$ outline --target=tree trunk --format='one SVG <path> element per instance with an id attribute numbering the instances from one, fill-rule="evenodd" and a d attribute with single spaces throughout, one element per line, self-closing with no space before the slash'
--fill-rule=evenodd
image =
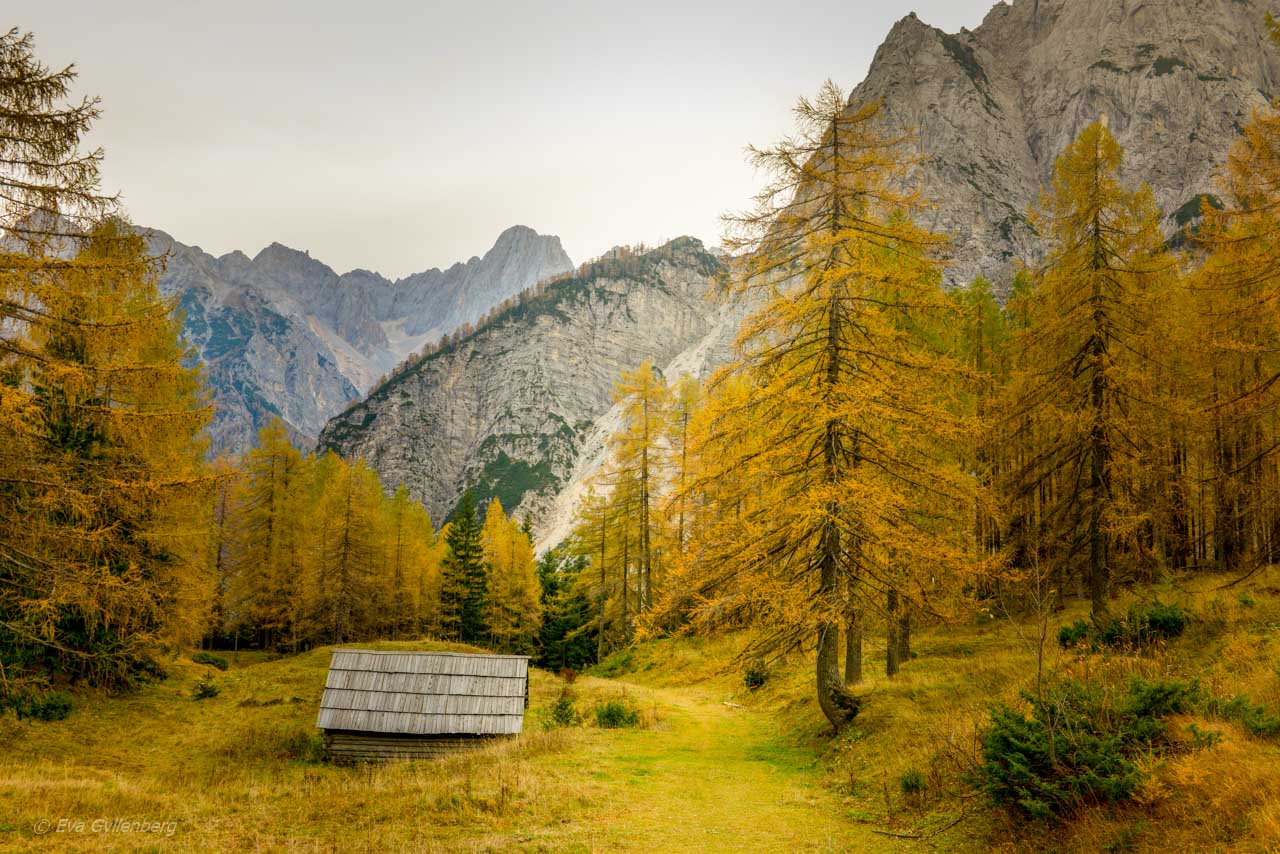
<path id="1" fill-rule="evenodd" d="M 899 657 L 900 647 L 898 635 L 898 623 L 899 619 L 898 606 L 898 595 L 896 589 L 890 589 L 887 594 L 886 647 L 886 676 L 891 677 L 898 673 L 900 662 Z"/>
<path id="2" fill-rule="evenodd" d="M 845 682 L 848 686 L 862 682 L 862 625 L 861 616 L 855 611 L 850 610 L 846 627 L 845 672 Z"/>
<path id="3" fill-rule="evenodd" d="M 1105 422 L 1107 400 L 1110 394 L 1105 366 L 1107 350 L 1106 310 L 1104 306 L 1100 272 L 1107 267 L 1100 214 L 1095 214 L 1093 227 L 1094 253 L 1094 280 L 1091 302 L 1093 310 L 1093 327 L 1089 350 L 1092 374 L 1090 393 L 1092 420 L 1090 439 L 1089 508 L 1088 533 L 1090 557 L 1090 575 L 1089 582 L 1092 618 L 1100 625 L 1109 615 L 1110 572 L 1107 543 L 1102 528 L 1104 505 L 1110 503 L 1111 479 L 1109 468 L 1110 436 Z"/>
<path id="4" fill-rule="evenodd" d="M 623 546 L 622 557 L 621 580 L 622 635 L 625 642 L 630 640 L 629 622 L 629 532 L 626 528 L 624 520 Z"/>
<path id="5" fill-rule="evenodd" d="M 607 513 L 607 508 L 602 504 L 601 511 L 600 569 L 600 588 L 598 608 L 597 663 L 603 661 L 604 657 L 606 610 L 607 591 L 606 578 Z"/>
<path id="6" fill-rule="evenodd" d="M 901 613 L 898 630 L 898 658 L 900 663 L 909 661 L 912 655 L 910 643 L 911 617 L 909 607 L 903 607 Z"/>
<path id="7" fill-rule="evenodd" d="M 818 627 L 817 668 L 816 678 L 820 707 L 834 729 L 838 730 L 858 713 L 861 700 L 845 689 L 839 673 L 839 626 L 829 615 L 839 591 L 841 554 L 840 531 L 837 521 L 840 517 L 840 505 L 833 501 L 827 507 L 827 520 L 823 525 L 820 541 L 818 607 L 822 609 L 823 618 Z M 841 365 L 839 313 L 836 301 L 832 295 L 828 309 L 826 337 L 827 360 L 825 386 L 831 394 L 839 386 Z M 838 484 L 842 460 L 843 425 L 835 418 L 827 422 L 823 451 L 825 480 L 831 486 Z M 831 122 L 832 164 L 839 165 L 839 124 L 835 121 Z M 833 236 L 839 231 L 839 193 L 833 193 L 830 229 Z"/>

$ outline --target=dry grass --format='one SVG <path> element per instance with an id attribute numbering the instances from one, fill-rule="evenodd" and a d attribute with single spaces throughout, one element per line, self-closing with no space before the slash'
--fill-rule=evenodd
<path id="1" fill-rule="evenodd" d="M 1270 851 L 1280 842 L 1280 741 L 1255 738 L 1234 722 L 1191 716 L 1173 722 L 1185 749 L 1148 761 L 1149 779 L 1133 805 L 1087 811 L 1058 828 L 1019 827 L 964 782 L 980 757 L 980 730 L 993 702 L 1016 704 L 1033 683 L 1034 652 L 1004 620 L 973 626 L 923 628 L 915 634 L 915 656 L 893 680 L 880 676 L 876 638 L 866 648 L 865 712 L 842 735 L 832 738 L 812 698 L 812 659 L 802 655 L 774 665 L 765 686 L 750 692 L 731 663 L 744 638 L 657 640 L 621 654 L 571 686 L 585 726 L 546 730 L 542 722 L 565 683 L 535 670 L 524 736 L 438 762 L 333 768 L 317 760 L 316 708 L 328 661 L 327 649 L 277 661 L 241 654 L 227 673 L 216 673 L 220 696 L 199 702 L 190 699 L 192 685 L 210 669 L 184 660 L 172 662 L 170 678 L 124 698 L 81 697 L 70 720 L 54 723 L 0 721 L 0 847 L 87 850 L 109 847 L 198 850 L 589 851 L 610 850 L 941 851 Z M 1205 689 L 1227 699 L 1239 693 L 1280 712 L 1280 573 L 1273 571 L 1226 590 L 1165 587 L 1158 595 L 1189 607 L 1198 618 L 1184 639 L 1141 654 L 1066 654 L 1050 639 L 1049 673 L 1122 685 L 1135 675 L 1199 679 Z M 639 729 L 601 730 L 592 725 L 594 703 L 620 697 L 643 713 Z M 160 823 L 160 832 L 94 833 L 96 818 Z M 86 830 L 35 835 L 37 821 L 85 821 Z M 1193 746 L 1190 725 L 1221 734 L 1212 747 Z M 924 790 L 906 793 L 900 779 L 918 772 Z M 438 644 L 383 644 L 382 648 L 440 648 Z M 1075 607 L 1054 622 L 1071 622 L 1083 613 Z M 926 840 L 893 838 L 874 831 L 923 836 Z"/>

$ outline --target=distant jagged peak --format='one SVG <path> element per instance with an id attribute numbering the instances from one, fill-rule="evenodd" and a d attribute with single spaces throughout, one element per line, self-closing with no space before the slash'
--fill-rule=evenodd
<path id="1" fill-rule="evenodd" d="M 581 267 L 588 268 L 621 258 L 638 257 L 648 260 L 661 260 L 683 253 L 705 254 L 714 257 L 716 253 L 708 252 L 702 241 L 695 237 L 686 235 L 667 240 L 655 246 L 650 246 L 642 242 L 635 244 L 620 244 L 611 248 L 597 258 L 586 263 Z"/>
<path id="2" fill-rule="evenodd" d="M 258 253 L 252 260 L 253 266 L 273 268 L 291 267 L 305 269 L 326 271 L 336 276 L 337 274 L 327 265 L 311 256 L 309 250 L 300 250 L 292 248 L 278 242 L 273 242 Z"/>
<path id="3" fill-rule="evenodd" d="M 505 263 L 510 259 L 518 260 L 528 253 L 540 254 L 551 258 L 562 259 L 565 266 L 572 265 L 557 235 L 542 235 L 529 226 L 518 224 L 505 229 L 498 237 L 493 246 L 481 257 L 473 257 L 466 265 L 486 267 L 496 263 Z"/>
<path id="4" fill-rule="evenodd" d="M 539 234 L 536 230 L 526 225 L 520 224 L 516 224 L 509 227 L 500 233 L 495 243 L 500 244 L 519 239 L 531 239 L 545 236 Z M 544 235 L 547 237 L 555 237 L 551 235 Z"/>
<path id="5" fill-rule="evenodd" d="M 602 280 L 621 282 L 624 290 L 654 281 L 663 265 L 682 265 L 701 275 L 710 276 L 723 269 L 721 258 L 705 248 L 701 240 L 691 236 L 680 236 L 653 248 L 642 244 L 616 246 L 600 257 L 542 279 L 495 304 L 474 323 L 469 322 L 435 342 L 430 342 L 418 352 L 410 355 L 370 391 L 366 399 L 380 398 L 403 377 L 462 343 L 488 334 L 492 329 L 519 317 L 532 318 L 539 314 L 533 306 L 547 307 L 582 291 L 583 287 Z M 346 412 L 359 407 L 361 403 L 353 403 Z"/>
<path id="6" fill-rule="evenodd" d="M 375 271 L 364 268 L 355 268 L 341 275 L 339 279 L 345 285 L 356 284 L 367 285 L 377 288 L 391 287 L 393 283 L 383 275 Z"/>

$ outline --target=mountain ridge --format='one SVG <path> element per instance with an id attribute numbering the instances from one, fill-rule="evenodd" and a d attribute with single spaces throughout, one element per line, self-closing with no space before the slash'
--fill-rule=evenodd
<path id="1" fill-rule="evenodd" d="M 281 417 L 303 444 L 312 444 L 325 423 L 405 358 L 543 279 L 574 268 L 558 238 L 522 225 L 505 229 L 487 253 L 449 267 L 454 274 L 435 268 L 393 281 L 362 267 L 340 274 L 308 252 L 272 241 L 251 258 L 239 249 L 215 257 L 196 246 L 185 245 L 159 229 L 139 228 L 148 239 L 151 253 L 166 259 L 159 284 L 163 293 L 177 297 L 184 314 L 184 335 L 206 367 L 217 408 L 211 435 L 212 453 L 234 453 L 250 447 L 257 430 L 271 417 Z"/>
<path id="2" fill-rule="evenodd" d="M 641 254 L 599 259 L 574 274 L 548 283 L 542 293 L 532 294 L 491 318 L 485 325 L 417 361 L 335 417 L 320 435 L 319 448 L 370 461 L 388 490 L 404 483 L 414 498 L 423 502 L 437 522 L 444 520 L 464 488 L 475 487 L 483 501 L 496 495 L 506 507 L 534 520 L 542 517 L 566 485 L 595 422 L 611 408 L 613 384 L 620 370 L 651 357 L 663 365 L 714 329 L 721 305 L 711 297 L 723 264 L 694 238 L 680 238 Z"/>

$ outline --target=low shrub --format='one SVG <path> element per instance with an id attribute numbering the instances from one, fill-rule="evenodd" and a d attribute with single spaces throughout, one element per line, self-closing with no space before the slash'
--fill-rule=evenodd
<path id="1" fill-rule="evenodd" d="M 1149 603 L 1132 605 L 1124 616 L 1111 619 L 1099 625 L 1094 625 L 1082 619 L 1060 628 L 1058 634 L 1058 643 L 1065 649 L 1083 646 L 1088 641 L 1090 648 L 1112 647 L 1138 647 L 1181 636 L 1192 619 L 1190 614 L 1178 604 L 1167 604 L 1157 601 Z"/>
<path id="2" fill-rule="evenodd" d="M 1081 619 L 1072 624 L 1062 626 L 1058 633 L 1058 642 L 1062 648 L 1069 649 L 1081 645 L 1089 638 L 1090 624 L 1085 620 Z"/>
<path id="3" fill-rule="evenodd" d="M 194 663 L 206 665 L 214 667 L 219 670 L 224 671 L 228 670 L 229 666 L 229 662 L 226 658 L 207 652 L 202 651 L 193 654 L 191 658 Z"/>
<path id="4" fill-rule="evenodd" d="M 1193 747 L 1196 749 L 1204 749 L 1213 747 L 1221 741 L 1223 733 L 1219 730 L 1202 730 L 1195 722 L 1188 725 L 1188 731 L 1192 738 Z"/>
<path id="5" fill-rule="evenodd" d="M 314 731 L 300 731 L 286 735 L 281 739 L 282 753 L 285 758 L 311 763 L 320 763 L 326 759 L 326 748 L 324 735 Z"/>
<path id="6" fill-rule="evenodd" d="M 615 653 L 596 665 L 592 670 L 594 674 L 603 678 L 613 678 L 629 672 L 634 668 L 634 655 L 631 647 L 622 651 Z"/>
<path id="7" fill-rule="evenodd" d="M 1164 717 L 1188 709 L 1197 695 L 1194 684 L 1135 679 L 1119 700 L 1098 685 L 1066 680 L 1050 688 L 1042 698 L 1026 697 L 1031 706 L 1030 716 L 1003 705 L 992 709 L 991 725 L 982 737 L 982 762 L 973 781 L 990 795 L 995 802 L 1031 819 L 1058 819 L 1086 805 L 1130 799 L 1145 778 L 1133 759 L 1139 753 L 1164 746 L 1168 740 Z"/>
<path id="8" fill-rule="evenodd" d="M 1121 713 L 1133 719 L 1149 718 L 1156 719 L 1190 711 L 1198 699 L 1200 694 L 1198 684 L 1171 680 L 1148 680 L 1141 677 L 1133 677 L 1127 693 L 1119 705 Z"/>
<path id="9" fill-rule="evenodd" d="M 1205 704 L 1206 711 L 1220 718 L 1237 721 L 1248 731 L 1257 737 L 1273 738 L 1280 734 L 1280 716 L 1270 712 L 1265 706 L 1253 703 L 1250 696 L 1241 694 L 1228 701 L 1224 701 L 1219 698 L 1211 698 Z"/>
<path id="10" fill-rule="evenodd" d="M 62 691 L 50 691 L 42 694 L 24 693 L 16 694 L 0 702 L 0 711 L 6 707 L 11 708 L 19 719 L 27 719 L 49 721 L 63 720 L 70 716 L 73 709 L 73 703 L 70 695 Z"/>
<path id="11" fill-rule="evenodd" d="M 640 722 L 640 712 L 624 699 L 615 699 L 596 704 L 595 717 L 597 726 L 603 729 L 625 728 L 638 726 Z"/>
<path id="12" fill-rule="evenodd" d="M 560 692 L 555 702 L 550 708 L 543 720 L 544 729 L 548 730 L 558 728 L 579 726 L 583 718 L 576 708 L 573 694 L 567 687 Z"/>
<path id="13" fill-rule="evenodd" d="M 1131 607 L 1128 614 L 1128 620 L 1131 634 L 1138 643 L 1146 643 L 1158 640 L 1167 640 L 1182 636 L 1192 617 L 1185 609 L 1176 604 L 1165 604 L 1157 600 L 1147 605 L 1136 605 Z"/>
<path id="14" fill-rule="evenodd" d="M 220 690 L 210 674 L 204 674 L 194 687 L 192 694 L 192 699 L 197 701 L 212 698 L 218 696 Z"/>
<path id="15" fill-rule="evenodd" d="M 925 782 L 922 772 L 918 769 L 912 768 L 899 778 L 899 785 L 901 790 L 904 795 L 910 798 L 918 797 L 923 793 L 925 786 Z"/>
<path id="16" fill-rule="evenodd" d="M 763 659 L 756 658 L 748 662 L 744 668 L 743 673 L 743 680 L 746 687 L 751 690 L 757 689 L 763 686 L 767 680 L 769 674 L 768 669 Z"/>

